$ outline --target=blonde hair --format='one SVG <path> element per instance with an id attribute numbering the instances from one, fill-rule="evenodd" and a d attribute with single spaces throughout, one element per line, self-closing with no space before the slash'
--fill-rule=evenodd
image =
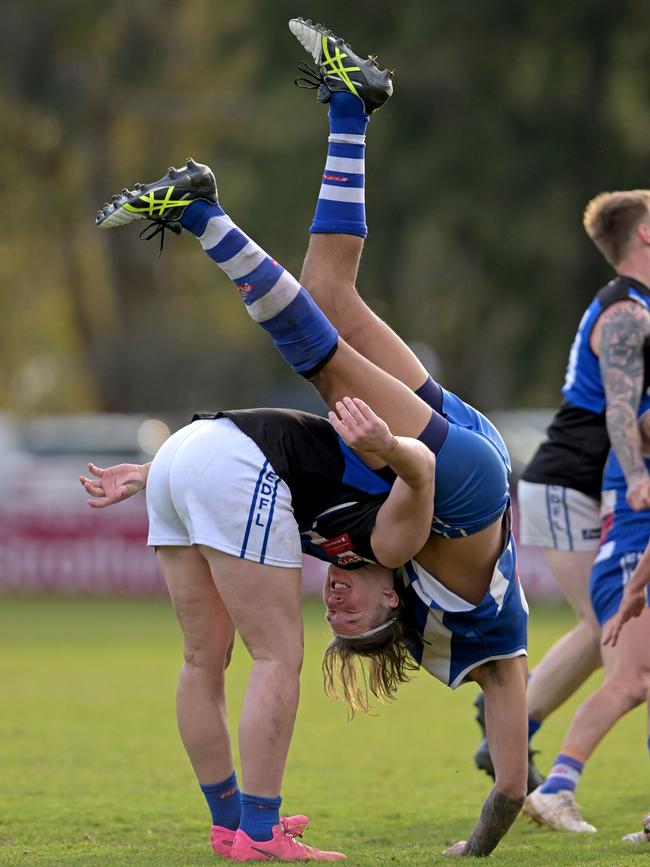
<path id="1" fill-rule="evenodd" d="M 633 190 L 628 191 L 604 192 L 598 195 L 587 204 L 583 217 L 583 225 L 588 235 L 610 265 L 615 267 L 627 252 L 627 248 L 639 223 L 650 212 L 650 190 Z"/>
<path id="2" fill-rule="evenodd" d="M 322 666 L 325 692 L 332 699 L 345 701 L 351 719 L 356 711 L 370 712 L 370 694 L 380 701 L 393 700 L 400 685 L 411 680 L 411 673 L 420 668 L 410 655 L 406 641 L 409 630 L 402 616 L 395 617 L 392 611 L 393 619 L 387 623 L 386 628 L 361 638 L 336 636 L 326 650 Z M 399 612 L 403 614 L 403 602 Z"/>

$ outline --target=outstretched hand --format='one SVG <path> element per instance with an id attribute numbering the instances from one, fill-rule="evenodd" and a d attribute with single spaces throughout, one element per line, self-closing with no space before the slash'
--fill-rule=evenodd
<path id="1" fill-rule="evenodd" d="M 358 398 L 343 397 L 342 401 L 336 401 L 336 412 L 328 411 L 329 418 L 335 430 L 347 445 L 354 449 L 381 455 L 389 451 L 395 446 L 396 440 L 385 422 L 375 414 L 365 402 Z"/>
<path id="2" fill-rule="evenodd" d="M 646 606 L 646 591 L 644 587 L 639 590 L 630 592 L 628 589 L 623 595 L 620 607 L 615 616 L 607 623 L 603 632 L 602 643 L 612 647 L 616 646 L 621 630 L 625 622 L 634 617 L 639 617 L 642 613 Z"/>
<path id="3" fill-rule="evenodd" d="M 143 490 L 146 485 L 146 475 L 140 465 L 132 464 L 122 464 L 103 469 L 89 462 L 88 469 L 95 479 L 81 475 L 80 481 L 85 490 L 92 498 L 87 501 L 89 506 L 96 508 L 103 508 L 122 501 Z"/>

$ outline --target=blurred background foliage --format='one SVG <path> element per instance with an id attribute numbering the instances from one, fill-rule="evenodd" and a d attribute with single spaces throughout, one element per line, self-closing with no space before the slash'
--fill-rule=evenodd
<path id="1" fill-rule="evenodd" d="M 556 404 L 568 349 L 582 310 L 610 272 L 582 231 L 581 214 L 586 201 L 601 190 L 645 187 L 649 184 L 650 8 L 645 0 L 579 0 L 559 5 L 533 0 L 412 0 L 408 3 L 254 0 L 3 0 L 0 36 L 0 111 L 3 215 L 0 239 L 0 406 L 18 413 L 91 410 L 158 412 L 264 404 L 318 406 L 308 387 L 286 370 L 264 334 L 244 315 L 237 293 L 188 237 L 170 237 L 160 259 L 157 244 L 139 242 L 137 226 L 102 233 L 93 225 L 96 207 L 125 185 L 152 180 L 189 155 L 215 166 L 224 208 L 271 254 L 294 272 L 300 268 L 326 150 L 326 111 L 292 84 L 296 62 L 307 57 L 286 26 L 297 14 L 324 21 L 362 52 L 378 53 L 381 64 L 396 68 L 395 97 L 369 124 L 367 198 L 370 231 L 359 287 L 377 311 L 428 356 L 435 352 L 441 381 L 482 408 Z"/>

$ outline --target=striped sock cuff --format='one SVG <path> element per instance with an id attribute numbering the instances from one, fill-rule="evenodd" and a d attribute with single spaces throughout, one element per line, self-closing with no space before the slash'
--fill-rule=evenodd
<path id="1" fill-rule="evenodd" d="M 577 783 L 584 768 L 584 763 L 572 757 L 565 754 L 559 754 L 556 758 L 552 768 L 545 782 L 540 790 L 542 794 L 550 794 L 562 791 L 575 791 Z"/>
<path id="2" fill-rule="evenodd" d="M 301 375 L 313 375 L 334 353 L 338 344 L 338 333 L 310 296 L 297 280 L 237 227 L 225 213 L 210 217 L 199 240 L 205 252 L 227 275 L 236 286 L 250 316 L 270 334 L 278 351 L 292 368 Z"/>
<path id="3" fill-rule="evenodd" d="M 199 240 L 205 252 L 227 275 L 237 287 L 251 318 L 260 323 L 273 318 L 292 302 L 300 291 L 300 285 L 289 273 L 237 227 L 227 215 L 211 217 Z"/>
<path id="4" fill-rule="evenodd" d="M 365 237 L 367 233 L 365 218 L 365 135 L 337 133 L 329 136 L 329 145 L 327 158 L 314 219 L 310 229 L 311 233 L 325 233 L 350 234 Z"/>

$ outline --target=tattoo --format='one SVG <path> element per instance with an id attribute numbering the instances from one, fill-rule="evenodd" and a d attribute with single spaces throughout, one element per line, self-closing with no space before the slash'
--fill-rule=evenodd
<path id="1" fill-rule="evenodd" d="M 523 806 L 524 798 L 510 798 L 493 789 L 484 803 L 480 816 L 466 844 L 463 852 L 463 856 L 487 856 L 496 846 L 509 829 Z"/>
<path id="2" fill-rule="evenodd" d="M 637 422 L 637 414 L 644 382 L 644 343 L 650 335 L 650 316 L 645 308 L 634 302 L 614 306 L 603 315 L 600 354 L 600 367 L 606 398 L 606 419 L 609 438 L 627 480 L 646 474 Z"/>

